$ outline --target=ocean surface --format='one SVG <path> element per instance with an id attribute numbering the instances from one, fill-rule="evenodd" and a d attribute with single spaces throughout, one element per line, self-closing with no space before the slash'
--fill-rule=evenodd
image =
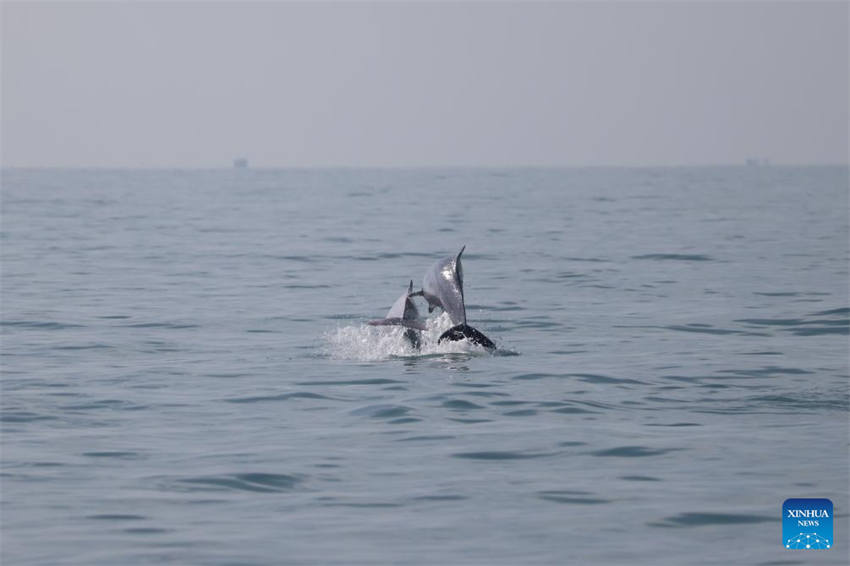
<path id="1" fill-rule="evenodd" d="M 276 564 L 426 565 L 617 564 L 847 564 L 850 545 L 848 489 L 848 171 L 847 167 L 766 167 L 511 169 L 141 170 L 4 170 L 2 177 L 2 521 L 0 542 L 3 565 Z M 463 247 L 468 321 L 498 343 L 495 354 L 465 343 L 435 343 L 449 322 L 438 310 L 429 316 L 421 352 L 410 349 L 397 329 L 366 326 L 366 320 L 382 317 L 412 279 L 418 289 L 427 267 Z M 782 546 L 781 506 L 788 497 L 830 497 L 837 516 L 832 550 L 791 552 Z"/>

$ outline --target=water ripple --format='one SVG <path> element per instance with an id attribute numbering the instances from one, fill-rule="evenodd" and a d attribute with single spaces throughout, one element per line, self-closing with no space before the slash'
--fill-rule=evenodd
<path id="1" fill-rule="evenodd" d="M 642 446 L 622 446 L 614 448 L 592 452 L 590 454 L 594 456 L 603 457 L 646 457 L 660 455 L 675 451 L 682 450 L 682 448 L 667 448 L 655 449 Z"/>
<path id="2" fill-rule="evenodd" d="M 556 453 L 534 453 L 514 451 L 477 451 L 473 452 L 461 452 L 452 454 L 453 457 L 459 458 L 479 460 L 508 460 L 531 459 L 552 456 Z"/>
<path id="3" fill-rule="evenodd" d="M 182 485 L 185 491 L 226 491 L 281 492 L 290 491 L 304 480 L 303 476 L 286 474 L 262 473 L 239 473 L 228 475 L 188 477 L 176 480 L 176 485 Z"/>
<path id="4" fill-rule="evenodd" d="M 668 517 L 659 522 L 648 523 L 650 526 L 668 528 L 697 527 L 711 525 L 750 524 L 758 523 L 775 522 L 776 518 L 757 515 L 745 514 L 711 513 L 699 512 L 686 512 L 674 516 Z"/>
<path id="5" fill-rule="evenodd" d="M 632 259 L 645 260 L 654 260 L 663 261 L 667 260 L 680 261 L 714 261 L 710 256 L 701 254 L 685 254 L 663 253 L 655 253 L 653 254 L 648 254 L 632 256 Z"/>

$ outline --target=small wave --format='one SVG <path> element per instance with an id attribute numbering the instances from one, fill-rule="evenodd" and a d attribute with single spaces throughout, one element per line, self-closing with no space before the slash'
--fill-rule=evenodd
<path id="1" fill-rule="evenodd" d="M 388 404 L 378 404 L 359 408 L 352 411 L 351 414 L 359 416 L 364 416 L 377 419 L 388 419 L 402 417 L 406 416 L 412 409 L 410 407 Z"/>
<path id="2" fill-rule="evenodd" d="M 514 451 L 478 451 L 476 452 L 463 452 L 452 454 L 453 457 L 459 458 L 479 460 L 513 460 L 537 458 L 555 455 L 551 453 L 533 453 Z"/>
<path id="3" fill-rule="evenodd" d="M 681 261 L 710 261 L 714 260 L 710 256 L 701 254 L 683 254 L 661 253 L 656 253 L 654 254 L 648 254 L 632 256 L 632 259 L 645 260 L 658 260 L 662 261 L 666 260 Z"/>
<path id="4" fill-rule="evenodd" d="M 265 473 L 239 473 L 230 475 L 190 477 L 177 480 L 177 484 L 182 486 L 184 490 L 193 491 L 227 491 L 278 492 L 289 491 L 304 479 L 296 475 Z"/>
<path id="5" fill-rule="evenodd" d="M 747 524 L 769 522 L 774 522 L 776 518 L 745 514 L 710 513 L 692 512 L 686 512 L 675 516 L 665 518 L 662 522 L 649 523 L 650 526 L 659 527 L 695 527 L 712 525 Z"/>
<path id="6" fill-rule="evenodd" d="M 93 515 L 86 516 L 87 519 L 97 520 L 114 521 L 127 521 L 146 520 L 147 516 L 132 514 L 97 514 Z"/>
<path id="7" fill-rule="evenodd" d="M 446 408 L 457 411 L 462 411 L 479 409 L 483 409 L 484 407 L 480 405 L 467 401 L 460 399 L 453 399 L 445 401 L 442 405 L 445 409 Z"/>
<path id="8" fill-rule="evenodd" d="M 257 396 L 224 399 L 227 403 L 252 403 L 263 402 L 284 401 L 292 399 L 300 399 L 302 398 L 311 399 L 330 400 L 334 398 L 323 395 L 310 392 L 292 392 L 275 395 Z"/>
<path id="9" fill-rule="evenodd" d="M 681 450 L 678 448 L 654 449 L 642 446 L 623 446 L 614 448 L 592 452 L 590 455 L 604 457 L 644 457 L 662 455 L 672 451 Z"/>
<path id="10" fill-rule="evenodd" d="M 95 452 L 85 452 L 81 455 L 88 457 L 95 458 L 105 458 L 128 459 L 137 459 L 141 456 L 137 452 L 127 451 L 97 451 Z"/>
<path id="11" fill-rule="evenodd" d="M 161 329 L 192 329 L 199 328 L 199 326 L 195 324 L 168 322 L 144 322 L 142 323 L 134 323 L 123 325 L 128 328 L 148 328 Z"/>
<path id="12" fill-rule="evenodd" d="M 582 491 L 560 490 L 551 490 L 547 491 L 541 491 L 537 494 L 540 499 L 552 502 L 567 504 L 589 505 L 609 503 L 611 500 L 594 497 L 590 497 L 591 494 Z"/>
<path id="13" fill-rule="evenodd" d="M 20 321 L 10 321 L 0 321 L 0 326 L 34 330 L 57 330 L 83 328 L 83 325 L 68 323 L 64 323 L 52 321 L 28 321 L 24 320 Z"/>

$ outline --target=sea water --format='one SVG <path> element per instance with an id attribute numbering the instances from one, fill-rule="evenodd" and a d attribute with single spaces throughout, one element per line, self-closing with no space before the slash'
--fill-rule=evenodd
<path id="1" fill-rule="evenodd" d="M 846 167 L 703 167 L 702 168 L 187 170 L 4 170 L 2 178 L 2 550 L 2 564 L 481 564 L 845 564 L 848 559 L 848 322 L 848 169 Z M 397 327 L 369 327 L 435 260 L 458 253 L 462 245 L 468 321 L 497 343 L 494 354 L 466 343 L 436 343 L 449 318 L 416 299 L 428 326 L 421 351 L 410 347 Z M 789 497 L 830 497 L 837 515 L 833 549 L 791 552 L 782 546 L 782 502 Z"/>

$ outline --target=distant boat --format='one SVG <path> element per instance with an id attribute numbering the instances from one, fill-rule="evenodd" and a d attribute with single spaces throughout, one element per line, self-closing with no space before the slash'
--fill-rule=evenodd
<path id="1" fill-rule="evenodd" d="M 238 158 L 233 161 L 233 167 L 237 169 L 241 169 L 249 167 L 248 166 L 248 160 L 245 158 Z"/>

